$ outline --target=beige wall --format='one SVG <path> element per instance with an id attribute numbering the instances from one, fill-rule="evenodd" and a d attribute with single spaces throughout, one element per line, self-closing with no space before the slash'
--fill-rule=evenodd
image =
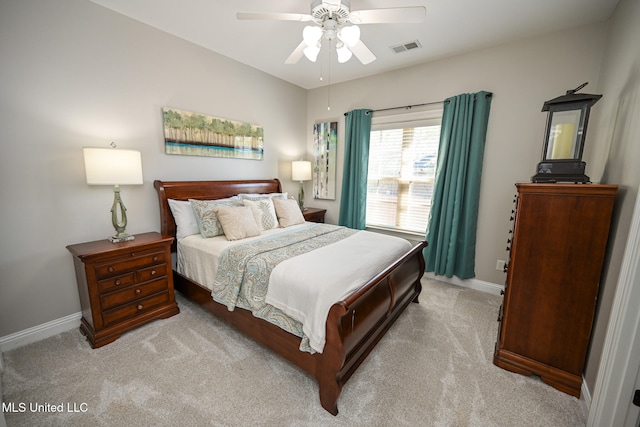
<path id="1" fill-rule="evenodd" d="M 328 119 L 339 119 L 338 184 L 336 201 L 309 200 L 307 205 L 327 207 L 327 221 L 338 222 L 339 202 L 344 153 L 344 112 L 357 108 L 382 108 L 438 101 L 454 95 L 485 90 L 493 92 L 484 158 L 479 213 L 476 258 L 476 279 L 503 285 L 506 275 L 495 270 L 496 260 L 507 258 L 506 243 L 510 226 L 509 219 L 516 182 L 530 181 L 540 157 L 546 114 L 541 112 L 543 103 L 586 81 L 590 82 L 588 89 L 595 91 L 602 61 L 607 26 L 603 23 L 547 36 L 516 42 L 506 45 L 332 86 L 330 90 L 331 111 L 327 111 L 327 87 L 309 91 L 308 104 L 308 154 L 311 159 L 311 127 L 313 122 Z"/>
<path id="2" fill-rule="evenodd" d="M 0 195 L 3 200 L 0 227 L 0 337 L 76 313 L 80 310 L 71 256 L 65 248 L 68 244 L 104 238 L 113 233 L 109 212 L 113 198 L 112 188 L 85 185 L 82 146 L 105 146 L 114 140 L 121 148 L 139 149 L 142 153 L 144 186 L 122 187 L 122 196 L 128 210 L 129 232 L 159 231 L 159 216 L 153 180 L 222 179 L 280 177 L 289 191 L 297 191 L 296 184 L 290 181 L 290 161 L 303 154 L 306 135 L 306 91 L 84 0 L 29 1 L 2 1 L 0 5 L 0 121 L 2 152 L 0 156 Z M 265 160 L 259 161 L 164 155 L 161 109 L 164 105 L 262 125 L 265 132 Z"/>
<path id="3" fill-rule="evenodd" d="M 592 123 L 590 138 L 591 143 L 587 161 L 591 166 L 592 179 L 620 186 L 616 204 L 599 298 L 597 315 L 585 375 L 589 389 L 593 391 L 618 280 L 640 182 L 640 50 L 637 42 L 640 38 L 640 3 L 636 0 L 621 0 L 611 20 L 599 85 L 599 93 L 603 93 L 603 98 L 594 108 L 598 109 L 598 114 Z"/>

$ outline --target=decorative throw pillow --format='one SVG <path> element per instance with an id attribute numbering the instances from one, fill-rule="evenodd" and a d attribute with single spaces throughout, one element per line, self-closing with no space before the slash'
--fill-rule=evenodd
<path id="1" fill-rule="evenodd" d="M 220 224 L 214 210 L 217 207 L 234 207 L 243 206 L 242 201 L 235 196 L 231 198 L 214 200 L 201 200 L 189 199 L 195 213 L 200 233 L 205 238 L 209 238 L 224 234 L 223 229 Z"/>
<path id="2" fill-rule="evenodd" d="M 247 206 L 242 206 L 238 207 L 218 207 L 214 208 L 215 213 L 224 231 L 224 234 L 228 240 L 237 240 L 260 235 L 260 230 L 254 218 L 253 213 L 251 208 Z"/>
<path id="3" fill-rule="evenodd" d="M 187 201 L 168 199 L 168 204 L 173 215 L 176 226 L 176 239 L 179 240 L 190 235 L 199 234 L 200 231 L 195 213 L 191 203 Z"/>
<path id="4" fill-rule="evenodd" d="M 245 206 L 249 206 L 252 210 L 256 222 L 261 230 L 268 230 L 279 227 L 278 218 L 277 218 L 273 202 L 271 198 L 264 198 L 255 200 L 248 199 L 244 199 L 243 202 Z"/>
<path id="5" fill-rule="evenodd" d="M 273 202 L 279 223 L 282 228 L 298 224 L 304 223 L 305 220 L 296 200 L 292 199 L 280 200 L 282 199 L 273 199 Z"/>

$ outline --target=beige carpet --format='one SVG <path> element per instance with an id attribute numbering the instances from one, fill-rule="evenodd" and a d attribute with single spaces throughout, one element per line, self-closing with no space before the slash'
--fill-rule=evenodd
<path id="1" fill-rule="evenodd" d="M 129 333 L 103 348 L 92 350 L 76 329 L 5 353 L 6 369 L 2 376 L 4 402 L 23 412 L 5 413 L 8 426 L 246 426 L 572 426 L 584 426 L 585 420 L 581 402 L 544 384 L 537 377 L 526 377 L 505 371 L 492 365 L 493 348 L 496 338 L 499 297 L 434 281 L 425 280 L 420 304 L 412 304 L 345 386 L 338 403 L 340 413 L 334 418 L 320 407 L 315 380 L 274 354 L 241 335 L 192 303 L 177 295 L 181 313 L 169 319 L 157 321 Z M 37 404 L 58 408 L 62 403 L 64 413 L 37 411 Z"/>

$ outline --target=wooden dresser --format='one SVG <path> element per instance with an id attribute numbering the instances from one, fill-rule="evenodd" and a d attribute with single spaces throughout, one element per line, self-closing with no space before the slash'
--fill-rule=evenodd
<path id="1" fill-rule="evenodd" d="M 617 186 L 588 184 L 527 184 L 517 184 L 516 206 L 512 214 L 513 228 L 509 241 L 510 259 L 507 265 L 507 277 L 503 304 L 500 308 L 498 319 L 500 323 L 494 357 L 494 364 L 502 368 L 525 375 L 538 375 L 546 383 L 564 392 L 579 397 L 586 354 L 590 338 L 601 274 Z"/>
<path id="2" fill-rule="evenodd" d="M 114 341 L 123 333 L 150 321 L 175 315 L 180 311 L 175 300 L 171 263 L 170 248 L 173 238 L 153 232 L 135 235 L 135 240 L 113 244 L 107 239 L 67 246 L 73 256 L 82 312 L 82 316 L 80 329 L 94 349 Z"/>

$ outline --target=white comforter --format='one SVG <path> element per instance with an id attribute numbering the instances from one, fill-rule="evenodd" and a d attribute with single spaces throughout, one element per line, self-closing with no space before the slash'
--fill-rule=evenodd
<path id="1" fill-rule="evenodd" d="M 310 346 L 317 352 L 322 352 L 326 341 L 326 320 L 331 306 L 356 291 L 387 266 L 411 249 L 411 245 L 407 240 L 371 232 L 361 231 L 348 238 L 278 264 L 271 273 L 268 289 L 265 301 L 302 323 L 304 332 L 309 339 Z"/>

